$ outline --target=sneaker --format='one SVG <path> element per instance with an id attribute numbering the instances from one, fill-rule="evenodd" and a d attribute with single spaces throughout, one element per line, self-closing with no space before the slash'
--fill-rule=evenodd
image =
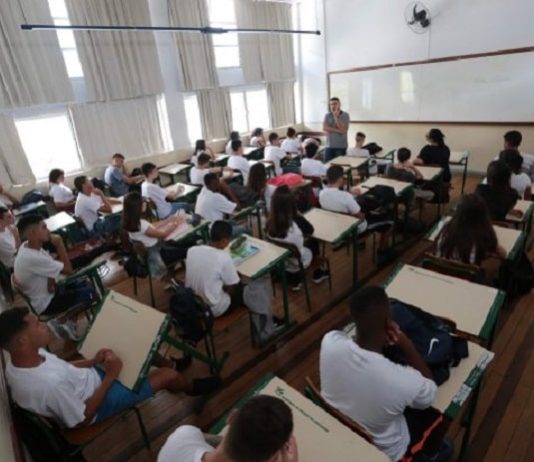
<path id="1" fill-rule="evenodd" d="M 192 384 L 192 389 L 190 393 L 191 396 L 195 396 L 211 394 L 213 392 L 221 386 L 222 382 L 221 378 L 217 376 L 211 376 L 209 377 L 193 379 Z"/>
<path id="2" fill-rule="evenodd" d="M 320 283 L 326 279 L 328 279 L 330 273 L 326 270 L 319 269 L 315 269 L 313 273 L 312 279 L 314 283 L 318 284 Z"/>
<path id="3" fill-rule="evenodd" d="M 301 290 L 303 286 L 303 284 L 299 282 L 300 283 L 295 284 L 291 286 L 291 290 L 295 292 Z"/>
<path id="4" fill-rule="evenodd" d="M 184 371 L 191 365 L 192 361 L 192 356 L 186 354 L 181 358 L 176 358 L 172 357 L 171 360 L 172 361 L 174 365 L 174 369 L 179 372 L 183 372 Z"/>

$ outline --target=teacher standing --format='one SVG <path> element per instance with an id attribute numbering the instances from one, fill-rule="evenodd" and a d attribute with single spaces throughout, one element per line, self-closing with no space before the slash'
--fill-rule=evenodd
<path id="1" fill-rule="evenodd" d="M 329 102 L 330 111 L 325 116 L 323 122 L 323 131 L 326 132 L 327 140 L 324 158 L 324 162 L 328 162 L 334 158 L 340 156 L 345 155 L 348 144 L 347 134 L 350 121 L 350 117 L 348 113 L 341 110 L 340 98 L 332 97 Z"/>

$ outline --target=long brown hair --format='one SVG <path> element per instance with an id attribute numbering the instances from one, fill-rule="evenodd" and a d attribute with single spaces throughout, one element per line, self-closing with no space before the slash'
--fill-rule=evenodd
<path id="1" fill-rule="evenodd" d="M 489 254 L 496 251 L 498 243 L 494 228 L 491 223 L 488 209 L 482 198 L 474 194 L 467 194 L 461 199 L 451 220 L 444 226 L 437 239 L 439 243 L 441 253 L 444 258 L 454 259 L 458 259 L 465 263 L 471 263 L 470 259 L 473 249 L 475 249 L 475 263 L 478 264 L 489 256 Z"/>
<path id="2" fill-rule="evenodd" d="M 254 192 L 258 194 L 258 196 L 263 197 L 267 183 L 267 178 L 265 165 L 259 161 L 251 167 L 249 172 L 248 183 L 248 188 Z"/>
<path id="3" fill-rule="evenodd" d="M 272 196 L 271 201 L 269 216 L 266 227 L 268 235 L 274 238 L 278 238 L 282 239 L 286 237 L 288 232 L 292 225 L 296 214 L 296 204 L 295 199 L 288 186 L 284 185 L 276 189 Z"/>
<path id="4" fill-rule="evenodd" d="M 135 232 L 140 230 L 140 226 L 143 204 L 143 197 L 137 192 L 131 192 L 124 195 L 123 208 L 121 219 L 121 228 L 128 232 Z"/>

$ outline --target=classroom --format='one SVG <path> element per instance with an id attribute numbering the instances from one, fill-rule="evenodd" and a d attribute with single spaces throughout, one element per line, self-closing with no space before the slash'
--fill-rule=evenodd
<path id="1" fill-rule="evenodd" d="M 534 2 L 527 0 L 372 0 L 3 0 L 0 11 L 0 462 L 323 462 L 336 460 L 370 462 L 529 462 L 534 460 L 534 110 Z"/>

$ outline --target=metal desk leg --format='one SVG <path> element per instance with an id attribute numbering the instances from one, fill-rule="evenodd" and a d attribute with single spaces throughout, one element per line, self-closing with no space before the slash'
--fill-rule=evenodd
<path id="1" fill-rule="evenodd" d="M 356 226 L 355 229 L 352 233 L 352 239 L 353 255 L 352 259 L 353 259 L 352 263 L 353 267 L 353 288 L 356 288 L 358 285 L 358 229 Z"/>
<path id="2" fill-rule="evenodd" d="M 258 207 L 256 209 L 256 214 L 258 230 L 258 234 L 260 239 L 263 239 L 263 232 L 261 224 L 261 209 L 262 208 Z"/>
<path id="3" fill-rule="evenodd" d="M 480 392 L 481 382 L 479 382 L 476 389 L 473 394 L 471 402 L 469 404 L 469 409 L 468 409 L 463 423 L 465 428 L 458 460 L 461 462 L 468 461 L 467 455 L 468 457 L 469 442 L 471 431 L 472 422 L 476 411 L 479 396 Z"/>
<path id="4" fill-rule="evenodd" d="M 285 262 L 283 261 L 278 264 L 279 273 L 282 283 L 282 294 L 283 298 L 284 316 L 284 321 L 287 329 L 291 324 L 289 309 L 288 300 L 288 295 L 287 280 L 285 270 Z"/>
<path id="5" fill-rule="evenodd" d="M 468 157 L 466 157 L 464 167 L 463 177 L 462 182 L 462 186 L 461 193 L 463 196 L 465 187 L 467 171 L 468 163 Z"/>

